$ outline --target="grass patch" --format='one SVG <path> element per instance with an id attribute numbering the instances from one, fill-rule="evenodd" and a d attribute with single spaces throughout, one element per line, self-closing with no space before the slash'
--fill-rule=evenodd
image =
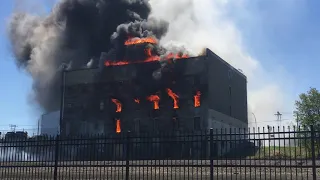
<path id="1" fill-rule="evenodd" d="M 285 147 L 272 146 L 268 147 L 261 147 L 254 156 L 251 156 L 251 158 L 266 159 L 294 159 L 311 158 L 311 154 L 307 148 L 303 147 Z"/>

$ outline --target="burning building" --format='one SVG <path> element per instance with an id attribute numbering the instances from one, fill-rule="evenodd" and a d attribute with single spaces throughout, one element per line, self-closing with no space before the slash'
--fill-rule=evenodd
<path id="1" fill-rule="evenodd" d="M 82 134 L 117 134 L 129 131 L 137 133 L 150 132 L 154 133 L 161 132 L 198 131 L 210 128 L 218 128 L 247 127 L 248 123 L 247 112 L 247 86 L 246 77 L 208 49 L 202 55 L 196 56 L 181 46 L 169 45 L 162 41 L 169 31 L 170 23 L 152 15 L 152 5 L 146 0 L 60 0 L 47 16 L 41 16 L 20 12 L 15 12 L 9 22 L 8 34 L 16 64 L 27 71 L 32 79 L 32 98 L 45 114 L 39 123 L 40 134 L 56 135 L 59 128 L 61 136 L 70 136 Z M 189 148 L 184 148 L 187 152 L 191 152 Z M 202 46 L 206 44 L 196 43 Z M 176 152 L 182 151 L 178 148 Z"/>
<path id="2" fill-rule="evenodd" d="M 8 31 L 9 38 L 16 64 L 28 72 L 33 81 L 32 98 L 45 114 L 60 111 L 60 124 L 53 123 L 54 128 L 59 127 L 61 135 L 67 135 L 101 133 L 119 133 L 128 131 L 139 132 L 174 131 L 191 131 L 211 128 L 247 127 L 247 86 L 246 77 L 209 50 L 199 56 L 192 54 L 183 47 L 172 44 L 168 45 L 162 41 L 169 31 L 170 23 L 152 15 L 152 4 L 147 0 L 60 0 L 47 16 L 41 16 L 20 12 L 15 12 L 10 19 Z M 51 126 L 44 117 L 42 129 L 47 129 Z M 52 134 L 53 132 L 43 132 Z"/>
<path id="3" fill-rule="evenodd" d="M 129 131 L 137 133 L 149 132 L 196 131 L 212 128 L 244 128 L 248 126 L 247 109 L 247 81 L 245 76 L 207 48 L 205 54 L 195 57 L 189 57 L 183 54 L 168 54 L 164 57 L 153 55 L 152 50 L 147 48 L 143 52 L 130 49 L 131 54 L 145 53 L 144 60 L 140 60 L 136 54 L 132 56 L 136 60 L 128 61 L 112 61 L 112 55 L 103 53 L 96 68 L 65 71 L 63 77 L 63 84 L 61 130 L 62 135 L 70 135 L 100 133 L 104 134 L 125 132 Z M 143 43 L 149 44 L 156 43 L 151 39 L 132 39 L 125 42 L 127 46 Z"/>

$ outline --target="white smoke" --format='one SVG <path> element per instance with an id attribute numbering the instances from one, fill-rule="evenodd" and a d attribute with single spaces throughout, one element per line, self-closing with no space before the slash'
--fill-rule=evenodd
<path id="1" fill-rule="evenodd" d="M 13 161 L 32 161 L 36 158 L 34 156 L 29 153 L 28 153 L 23 150 L 19 150 L 18 148 L 14 147 L 1 147 L 0 145 L 0 161 L 4 161 L 4 162 L 8 161 L 12 162 Z"/>
<path id="2" fill-rule="evenodd" d="M 5 144 L 0 144 L 0 162 L 14 162 L 37 161 L 35 162 L 42 161 L 52 161 L 54 158 L 54 152 L 52 148 L 41 149 L 41 151 L 38 146 L 34 148 L 29 146 L 27 147 L 23 147 L 15 146 L 15 144 L 9 143 L 11 144 L 3 143 Z M 36 148 L 37 152 L 33 152 Z"/>
<path id="3" fill-rule="evenodd" d="M 240 31 L 236 27 L 235 22 L 228 14 L 231 6 L 234 8 L 241 7 L 242 0 L 229 2 L 228 0 L 177 0 L 173 1 L 169 0 L 151 0 L 152 10 L 152 16 L 167 20 L 170 24 L 168 33 L 161 41 L 162 44 L 173 44 L 176 42 L 182 43 L 193 52 L 199 52 L 204 48 L 209 48 L 237 69 L 241 69 L 248 78 L 248 89 L 249 121 L 253 122 L 253 111 L 256 116 L 258 122 L 269 122 L 275 119 L 274 113 L 283 109 L 285 100 L 283 88 L 273 78 L 262 66 L 259 61 L 255 59 L 247 52 L 243 43 Z"/>

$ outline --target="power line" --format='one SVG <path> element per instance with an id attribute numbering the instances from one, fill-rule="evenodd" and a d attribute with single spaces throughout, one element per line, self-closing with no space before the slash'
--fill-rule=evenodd
<path id="1" fill-rule="evenodd" d="M 29 127 L 36 126 L 38 125 L 16 125 L 20 127 L 25 126 L 25 127 L 28 126 Z M 8 125 L 0 125 L 0 127 L 8 127 Z"/>
<path id="2" fill-rule="evenodd" d="M 281 126 L 281 122 L 282 114 L 278 111 L 277 110 L 276 114 L 273 115 L 277 116 L 277 120 L 279 121 L 279 126 Z"/>
<path id="3" fill-rule="evenodd" d="M 11 130 L 11 131 L 15 132 L 15 131 L 18 126 L 16 125 L 10 124 L 9 126 Z"/>
<path id="4" fill-rule="evenodd" d="M 289 114 L 293 115 L 295 113 L 291 112 L 282 112 L 282 114 Z"/>
<path id="5" fill-rule="evenodd" d="M 272 120 L 268 121 L 257 121 L 257 123 L 271 122 L 278 122 L 278 120 Z M 292 121 L 292 119 L 282 119 L 282 121 Z M 250 122 L 247 124 L 252 124 L 256 122 L 254 122 Z"/>

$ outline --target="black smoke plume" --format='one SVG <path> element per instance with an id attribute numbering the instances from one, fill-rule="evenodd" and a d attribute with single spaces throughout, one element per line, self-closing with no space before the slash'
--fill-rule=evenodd
<path id="1" fill-rule="evenodd" d="M 60 98 L 60 78 L 62 67 L 66 67 L 70 69 L 84 68 L 92 64 L 92 60 L 100 57 L 101 52 L 115 52 L 118 60 L 124 57 L 123 52 L 126 47 L 122 44 L 129 36 L 134 37 L 143 37 L 152 36 L 159 39 L 166 34 L 169 24 L 162 20 L 148 18 L 152 8 L 147 0 L 61 0 L 55 6 L 51 12 L 47 17 L 41 17 L 25 13 L 16 13 L 12 15 L 9 25 L 9 36 L 17 66 L 27 70 L 33 79 L 33 87 L 35 100 L 45 112 L 55 111 L 59 109 Z"/>

